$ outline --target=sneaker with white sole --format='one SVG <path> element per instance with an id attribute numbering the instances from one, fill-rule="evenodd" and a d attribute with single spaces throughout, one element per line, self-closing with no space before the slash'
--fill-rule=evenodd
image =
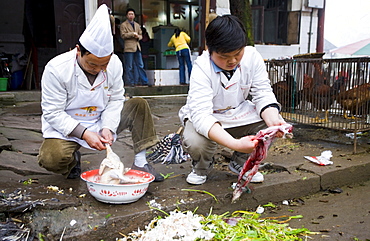
<path id="1" fill-rule="evenodd" d="M 186 180 L 189 184 L 198 185 L 200 185 L 206 182 L 207 177 L 206 175 L 204 176 L 199 175 L 194 172 L 194 170 L 187 176 Z"/>
<path id="2" fill-rule="evenodd" d="M 230 161 L 229 165 L 229 169 L 233 172 L 239 174 L 241 171 L 243 167 L 244 166 L 239 165 L 238 163 L 234 161 Z M 264 181 L 264 177 L 262 173 L 258 172 L 252 177 L 252 178 L 250 182 L 255 183 L 260 183 Z M 250 172 L 250 170 L 244 174 L 243 178 L 245 181 L 247 177 Z"/>

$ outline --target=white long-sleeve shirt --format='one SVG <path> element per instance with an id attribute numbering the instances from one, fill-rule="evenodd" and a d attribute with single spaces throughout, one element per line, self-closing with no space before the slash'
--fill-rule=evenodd
<path id="1" fill-rule="evenodd" d="M 79 91 L 90 91 L 92 87 L 83 71 L 79 66 L 76 60 L 77 48 L 57 56 L 48 62 L 45 68 L 41 81 L 42 87 L 42 99 L 41 103 L 42 109 L 42 129 L 44 138 L 60 138 L 79 142 L 84 141 L 74 137 L 69 137 L 69 135 L 81 121 L 70 115 L 66 111 L 71 104 L 76 105 L 75 99 Z M 122 65 L 119 59 L 116 55 L 112 55 L 105 73 L 100 72 L 94 83 L 102 94 L 99 96 L 104 96 L 98 104 L 104 108 L 99 114 L 95 128 L 100 130 L 103 128 L 107 128 L 114 132 L 117 130 L 120 120 L 121 111 L 123 107 L 124 99 L 124 91 L 122 77 Z M 81 106 L 82 109 L 87 106 Z"/>
<path id="2" fill-rule="evenodd" d="M 235 127 L 249 124 L 261 121 L 260 113 L 263 108 L 269 104 L 278 103 L 271 87 L 263 58 L 254 47 L 246 46 L 241 61 L 232 78 L 229 81 L 224 74 L 216 69 L 212 62 L 208 51 L 204 51 L 202 55 L 198 57 L 194 63 L 190 79 L 190 85 L 186 104 L 179 110 L 179 117 L 182 122 L 187 118 L 192 122 L 197 132 L 208 138 L 208 132 L 215 122 L 219 122 L 225 128 Z M 250 94 L 252 98 L 251 101 L 247 99 Z"/>

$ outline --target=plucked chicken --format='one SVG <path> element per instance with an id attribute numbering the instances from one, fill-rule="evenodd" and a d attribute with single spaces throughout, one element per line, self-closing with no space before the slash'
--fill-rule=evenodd
<path id="1" fill-rule="evenodd" d="M 123 175 L 126 173 L 131 169 L 129 168 L 124 168 L 124 164 L 121 161 L 119 157 L 116 153 L 114 153 L 110 145 L 106 143 L 107 156 L 103 160 L 100 165 L 99 171 L 99 175 L 101 175 L 100 182 L 100 183 L 107 184 L 133 183 L 137 183 L 135 182 L 139 181 Z"/>

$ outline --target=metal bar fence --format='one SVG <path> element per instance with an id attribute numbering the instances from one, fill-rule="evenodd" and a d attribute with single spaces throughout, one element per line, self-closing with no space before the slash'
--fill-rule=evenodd
<path id="1" fill-rule="evenodd" d="M 282 107 L 282 115 L 287 121 L 299 123 L 348 132 L 354 132 L 356 140 L 356 133 L 370 130 L 370 58 L 323 59 L 304 59 L 274 60 L 265 61 L 272 87 L 276 96 Z M 356 152 L 356 141 L 354 142 L 354 152 Z"/>

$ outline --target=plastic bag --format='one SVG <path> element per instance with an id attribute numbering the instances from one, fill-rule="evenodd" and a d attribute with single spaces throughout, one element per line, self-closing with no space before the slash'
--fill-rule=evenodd
<path id="1" fill-rule="evenodd" d="M 308 159 L 310 161 L 322 166 L 334 164 L 333 163 L 330 159 L 332 156 L 332 152 L 329 150 L 325 150 L 327 151 L 323 151 L 320 156 L 304 156 L 304 158 Z"/>

